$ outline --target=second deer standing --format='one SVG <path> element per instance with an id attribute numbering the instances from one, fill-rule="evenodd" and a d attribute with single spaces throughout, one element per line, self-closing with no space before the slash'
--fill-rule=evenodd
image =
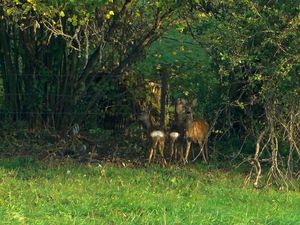
<path id="1" fill-rule="evenodd" d="M 185 100 L 180 98 L 176 100 L 175 105 L 175 117 L 169 132 L 170 142 L 170 159 L 172 160 L 174 156 L 174 160 L 177 160 L 178 155 L 182 161 L 183 159 L 183 151 L 184 131 L 184 123 L 183 119 L 184 115 L 184 110 Z"/>
<path id="2" fill-rule="evenodd" d="M 193 107 L 195 107 L 197 103 L 197 100 L 195 99 L 190 103 L 188 102 L 184 99 L 178 99 L 178 104 L 177 102 L 176 107 L 180 103 L 181 107 L 175 109 L 181 118 L 179 122 L 180 124 L 181 129 L 181 133 L 183 134 L 186 141 L 186 149 L 185 153 L 184 160 L 187 163 L 189 159 L 189 155 L 192 142 L 199 144 L 200 151 L 198 155 L 202 154 L 204 161 L 207 162 L 208 158 L 207 145 L 208 137 L 209 125 L 207 121 L 203 119 L 194 119 L 194 116 Z M 198 156 L 194 159 L 195 160 Z"/>

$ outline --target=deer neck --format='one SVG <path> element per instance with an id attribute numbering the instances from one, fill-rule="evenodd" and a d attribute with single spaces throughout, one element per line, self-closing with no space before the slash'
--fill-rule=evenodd
<path id="1" fill-rule="evenodd" d="M 144 120 L 144 124 L 145 124 L 147 130 L 150 131 L 152 129 L 152 125 L 153 125 L 150 120 Z"/>
<path id="2" fill-rule="evenodd" d="M 193 117 L 191 116 L 187 116 L 189 117 L 185 118 L 185 127 L 186 129 L 190 129 L 192 127 L 193 121 Z"/>
<path id="3" fill-rule="evenodd" d="M 174 120 L 175 118 L 175 122 L 177 126 L 177 127 L 182 128 L 184 125 L 184 116 L 182 114 L 175 112 L 175 116 Z"/>
<path id="4" fill-rule="evenodd" d="M 150 132 L 153 128 L 153 124 L 150 118 L 148 119 L 143 120 L 145 126 L 148 132 Z"/>

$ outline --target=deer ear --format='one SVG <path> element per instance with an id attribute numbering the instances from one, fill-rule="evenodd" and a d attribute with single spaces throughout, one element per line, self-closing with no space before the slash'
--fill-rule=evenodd
<path id="1" fill-rule="evenodd" d="M 175 101 L 175 105 L 183 104 L 182 103 L 183 99 L 181 98 L 177 98 Z"/>
<path id="2" fill-rule="evenodd" d="M 187 102 L 187 100 L 183 98 L 181 98 L 179 99 L 181 103 L 185 105 Z"/>
<path id="3" fill-rule="evenodd" d="M 194 99 L 192 102 L 192 107 L 196 106 L 197 104 L 197 99 Z"/>

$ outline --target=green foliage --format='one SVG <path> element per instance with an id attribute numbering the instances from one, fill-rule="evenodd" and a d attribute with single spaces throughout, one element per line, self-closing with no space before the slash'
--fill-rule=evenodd
<path id="1" fill-rule="evenodd" d="M 257 164 L 261 164 L 259 160 L 271 154 L 270 179 L 274 178 L 281 181 L 286 179 L 281 171 L 291 171 L 292 165 L 296 165 L 300 155 L 299 148 L 300 144 L 298 135 L 300 131 L 299 123 L 300 97 L 299 65 L 300 61 L 299 42 L 300 10 L 298 1 L 250 1 L 246 0 L 240 1 L 214 1 L 209 7 L 202 2 L 194 4 L 195 10 L 192 15 L 193 19 L 190 23 L 192 35 L 201 45 L 209 50 L 213 64 L 213 69 L 217 75 L 221 86 L 219 96 L 222 104 L 220 108 L 222 109 L 217 126 L 226 143 L 234 143 L 237 136 L 241 140 L 252 140 L 253 152 L 256 147 Z M 279 155 L 283 158 L 278 166 Z M 298 154 L 292 154 L 295 149 Z"/>
<path id="2" fill-rule="evenodd" d="M 106 136 L 110 136 L 114 133 L 113 132 L 112 130 L 106 130 L 99 128 L 95 128 L 97 129 L 91 129 L 89 132 L 89 133 L 97 135 Z"/>
<path id="3" fill-rule="evenodd" d="M 100 143 L 105 143 L 107 145 L 106 148 L 112 143 L 114 143 L 114 138 L 115 138 L 114 134 L 114 130 L 110 130 L 101 128 L 97 128 L 93 129 L 90 129 L 89 131 L 89 135 L 90 133 L 92 137 L 97 138 L 97 141 Z"/>
<path id="4" fill-rule="evenodd" d="M 96 166 L 88 166 L 69 163 L 65 162 L 45 164 L 27 159 L 7 160 L 3 158 L 0 162 L 0 176 L 4 182 L 0 182 L 0 214 L 2 222 L 12 224 L 43 224 L 47 223 L 64 224 L 107 224 L 111 223 L 122 224 L 219 224 L 297 224 L 299 220 L 299 194 L 295 192 L 280 192 L 272 189 L 264 190 L 253 190 L 250 186 L 238 187 L 243 185 L 243 177 L 236 174 L 223 171 L 206 169 L 199 165 L 185 168 L 160 168 L 156 167 L 140 168 L 120 168 L 108 165 Z"/>
<path id="5" fill-rule="evenodd" d="M 4 163 L 2 161 L 1 167 L 2 167 L 7 170 L 14 170 L 18 168 L 23 168 L 25 170 L 26 168 L 30 168 L 29 169 L 34 167 L 38 168 L 39 167 L 39 163 L 37 161 L 30 157 L 15 157 L 14 160 L 9 160 Z"/>
<path id="6" fill-rule="evenodd" d="M 228 103 L 233 105 L 242 112 L 253 111 L 260 107 L 260 104 L 272 101 L 276 98 L 276 104 L 300 105 L 299 99 L 299 78 L 298 74 L 299 66 L 299 48 L 296 46 L 300 35 L 296 28 L 299 27 L 299 8 L 295 2 L 284 3 L 277 1 L 271 3 L 265 4 L 261 1 L 254 2 L 245 0 L 246 1 L 238 1 L 222 2 L 220 7 L 209 13 L 204 14 L 196 13 L 194 19 L 198 18 L 197 22 L 193 22 L 194 28 L 192 31 L 196 39 L 201 41 L 202 45 L 208 48 L 214 64 L 214 69 L 217 73 L 221 82 L 222 88 L 221 98 L 224 103 Z M 294 99 L 291 104 L 291 95 L 294 95 Z"/>
<path id="7" fill-rule="evenodd" d="M 231 101 L 237 100 L 239 102 L 249 106 L 249 99 L 253 94 L 265 101 L 269 101 L 270 95 L 278 99 L 286 100 L 286 95 L 295 94 L 298 100 L 299 90 L 299 80 L 297 75 L 299 68 L 299 49 L 297 46 L 299 35 L 297 28 L 299 25 L 299 6 L 294 2 L 284 3 L 277 1 L 266 4 L 261 1 L 254 2 L 245 0 L 243 1 L 233 1 L 225 3 L 219 11 L 211 13 L 204 17 L 199 17 L 199 23 L 194 23 L 195 27 L 195 34 L 199 40 L 207 46 L 211 46 L 210 53 L 212 56 L 218 73 L 222 80 L 223 87 L 233 88 L 230 94 Z M 240 96 L 237 89 L 243 87 L 245 94 Z M 222 96 L 225 100 L 226 96 Z M 294 102 L 299 104 L 299 101 Z"/>
<path id="8" fill-rule="evenodd" d="M 182 25 L 178 24 L 176 27 L 168 32 L 148 49 L 146 57 L 144 60 L 136 65 L 137 75 L 151 81 L 160 82 L 159 71 L 162 70 L 168 74 L 169 93 L 171 104 L 179 97 L 186 97 L 191 99 L 198 98 L 199 102 L 197 112 L 201 112 L 202 116 L 208 112 L 213 110 L 219 104 L 218 97 L 218 89 L 219 83 L 216 76 L 214 74 L 211 65 L 211 59 L 205 50 L 186 32 L 177 32 L 182 29 Z"/>
<path id="9" fill-rule="evenodd" d="M 80 0 L 68 1 L 57 0 L 53 1 L 38 1 L 34 0 L 22 1 L 11 1 L 5 0 L 0 3 L 0 11 L 3 15 L 0 19 L 1 33 L 0 44 L 0 73 L 3 77 L 4 96 L 3 113 L 8 118 L 7 111 L 12 113 L 12 120 L 27 120 L 33 126 L 45 125 L 61 128 L 70 124 L 75 120 L 79 123 L 86 119 L 85 115 L 101 113 L 107 108 L 114 109 L 111 111 L 123 110 L 130 115 L 126 100 L 133 102 L 132 96 L 119 96 L 126 92 L 125 78 L 133 63 L 140 59 L 143 52 L 165 32 L 171 28 L 178 18 L 177 12 L 182 7 L 182 2 L 166 1 L 159 3 L 155 1 L 85 1 Z M 120 103 L 122 97 L 125 101 Z M 115 101 L 117 97 L 119 101 Z"/>

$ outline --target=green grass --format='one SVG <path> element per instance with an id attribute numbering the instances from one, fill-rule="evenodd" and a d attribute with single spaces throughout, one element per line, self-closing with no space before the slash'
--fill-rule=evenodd
<path id="1" fill-rule="evenodd" d="M 201 165 L 196 165 L 180 168 L 161 168 L 157 166 L 145 168 L 121 168 L 113 165 L 95 166 L 81 165 L 69 162 L 52 162 L 44 163 L 28 158 L 18 158 L 13 160 L 5 159 L 0 160 L 0 224 L 137 224 L 277 224 L 300 224 L 300 192 L 280 192 L 271 188 L 267 189 L 256 190 L 251 187 L 243 187 L 244 177 L 236 173 L 223 171 L 216 169 L 210 169 Z"/>

